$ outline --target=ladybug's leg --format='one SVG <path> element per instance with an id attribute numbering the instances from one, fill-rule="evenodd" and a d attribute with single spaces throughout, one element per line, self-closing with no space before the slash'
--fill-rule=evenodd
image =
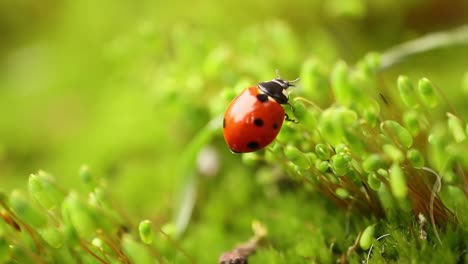
<path id="1" fill-rule="evenodd" d="M 287 113 L 285 113 L 285 120 L 288 121 L 295 123 L 298 123 L 298 121 L 289 117 Z M 293 113 L 295 112 L 295 108 L 288 102 L 287 104 L 291 109 Z"/>
<path id="2" fill-rule="evenodd" d="M 298 123 L 298 121 L 289 117 L 289 116 L 286 112 L 285 115 L 285 120 L 290 122 L 297 123 Z"/>
<path id="3" fill-rule="evenodd" d="M 285 113 L 286 117 L 286 121 L 289 121 L 294 123 L 298 123 L 297 120 L 293 119 L 288 116 L 289 115 Z M 289 103 L 286 104 L 290 106 L 288 107 L 291 107 L 291 112 L 292 110 L 293 114 L 296 109 L 294 109 L 294 107 Z"/>

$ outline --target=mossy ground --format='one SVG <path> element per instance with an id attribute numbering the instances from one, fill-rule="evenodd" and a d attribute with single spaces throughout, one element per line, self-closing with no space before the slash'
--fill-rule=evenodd
<path id="1" fill-rule="evenodd" d="M 448 46 L 409 57 L 387 69 L 376 71 L 378 54 L 396 45 L 434 31 L 450 29 L 465 23 L 468 4 L 462 1 L 420 3 L 416 1 L 339 1 L 284 2 L 244 1 L 229 3 L 203 1 L 192 4 L 176 1 L 170 3 L 102 1 L 98 2 L 47 1 L 39 5 L 34 1 L 0 4 L 0 32 L 4 32 L 0 47 L 0 174 L 2 201 L 0 229 L 0 263 L 54 262 L 109 263 L 158 261 L 162 263 L 214 263 L 220 255 L 253 236 L 252 223 L 259 222 L 268 231 L 248 263 L 366 263 L 369 255 L 369 263 L 467 263 L 468 224 L 466 134 L 468 83 L 468 51 L 465 45 Z M 303 78 L 291 96 L 299 124 L 286 123 L 274 145 L 254 155 L 234 155 L 225 147 L 219 122 L 209 124 L 223 113 L 229 100 L 246 87 L 275 77 L 276 68 L 284 79 Z M 421 106 L 413 109 L 406 105 L 397 81 L 402 74 L 409 77 Z M 431 108 L 417 95 L 418 81 L 424 77 L 436 86 L 437 108 Z M 426 165 L 442 177 L 440 194 L 433 189 L 437 176 L 420 170 L 412 158 L 406 158 L 412 147 L 421 152 Z M 149 218 L 154 235 L 151 246 L 143 244 L 138 224 Z M 198 151 L 208 146 L 210 151 L 205 158 L 217 165 L 207 171 L 197 170 Z M 376 138 L 367 137 L 364 146 L 356 143 L 363 139 L 346 133 L 364 128 Z M 358 239 L 364 230 L 373 224 L 376 228 L 369 238 Z M 405 114 L 420 121 L 414 134 L 412 123 L 405 121 Z M 382 158 L 378 162 L 364 165 L 369 156 Z M 436 200 L 435 214 L 431 214 L 431 198 Z M 360 246 L 360 241 L 373 246 L 371 251 Z M 411 132 L 411 148 L 403 130 Z M 91 174 L 78 170 L 87 163 Z M 330 153 L 323 154 L 317 145 L 326 147 Z M 419 182 L 407 181 L 413 177 L 425 177 Z M 179 214 L 184 208 L 191 212 L 184 217 Z M 395 127 L 389 120 L 399 122 L 404 128 Z"/>

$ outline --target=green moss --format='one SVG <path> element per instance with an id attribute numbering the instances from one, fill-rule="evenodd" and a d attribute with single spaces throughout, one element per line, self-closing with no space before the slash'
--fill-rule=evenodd
<path id="1" fill-rule="evenodd" d="M 0 263 L 214 263 L 220 255 L 252 237 L 251 223 L 260 223 L 269 230 L 249 259 L 249 263 L 461 263 L 467 262 L 468 228 L 467 175 L 468 159 L 466 94 L 468 90 L 466 62 L 460 58 L 468 57 L 466 26 L 401 46 L 396 41 L 417 38 L 441 25 L 422 1 L 330 1 L 325 4 L 319 1 L 273 2 L 261 1 L 219 2 L 208 0 L 193 4 L 177 0 L 165 3 L 143 0 L 137 5 L 131 2 L 47 1 L 38 6 L 34 0 L 0 4 L 0 164 Z M 222 117 L 227 104 L 245 88 L 275 77 L 276 68 L 285 80 L 301 79 L 288 89 L 291 107 L 285 106 L 286 112 L 298 122 L 285 122 L 276 140 L 264 150 L 249 154 L 233 155 L 222 140 Z M 441 6 L 456 16 L 467 4 Z M 394 47 L 388 51 L 372 52 L 369 48 Z M 414 11 L 425 16 L 423 27 Z M 209 156 L 200 151 L 208 146 L 213 151 Z M 208 165 L 213 173 L 203 173 Z M 387 23 L 374 23 L 376 17 Z"/>

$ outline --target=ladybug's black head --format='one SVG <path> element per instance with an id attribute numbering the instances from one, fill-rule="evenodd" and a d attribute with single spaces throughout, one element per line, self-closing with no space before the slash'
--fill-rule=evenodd
<path id="1" fill-rule="evenodd" d="M 267 95 L 271 97 L 280 104 L 287 104 L 288 102 L 288 98 L 285 92 L 285 90 L 292 86 L 294 86 L 293 82 L 297 81 L 298 79 L 291 81 L 284 80 L 280 78 L 276 78 L 271 81 L 263 82 L 262 82 L 258 84 L 259 89 Z"/>

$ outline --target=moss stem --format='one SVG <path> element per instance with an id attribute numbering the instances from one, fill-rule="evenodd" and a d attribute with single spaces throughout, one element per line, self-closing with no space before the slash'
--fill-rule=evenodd
<path id="1" fill-rule="evenodd" d="M 380 70 L 384 70 L 391 67 L 412 55 L 435 49 L 460 44 L 468 44 L 468 24 L 467 24 L 450 31 L 444 31 L 432 33 L 393 47 L 381 54 L 381 61 Z"/>

